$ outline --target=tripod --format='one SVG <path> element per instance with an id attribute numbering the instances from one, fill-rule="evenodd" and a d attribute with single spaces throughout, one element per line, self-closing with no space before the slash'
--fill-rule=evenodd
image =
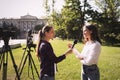
<path id="1" fill-rule="evenodd" d="M 33 80 L 35 80 L 33 69 L 34 68 L 39 79 L 39 74 L 36 67 L 33 59 L 31 53 L 31 51 L 34 51 L 30 49 L 32 48 L 27 46 L 25 46 L 27 47 L 23 49 L 25 49 L 23 54 L 22 59 L 19 66 L 18 71 L 20 76 L 21 76 L 23 69 L 26 63 L 28 57 L 28 78 L 29 76 L 29 70 L 31 67 L 32 77 L 33 75 Z M 27 52 L 27 53 L 25 57 L 26 50 Z M 23 60 L 24 58 L 24 62 Z M 34 49 L 35 51 L 35 48 Z"/>
<path id="2" fill-rule="evenodd" d="M 6 44 L 2 47 L 0 55 L 0 71 L 3 66 L 2 80 L 7 80 L 7 73 L 8 59 L 8 53 L 9 53 L 12 60 L 13 65 L 15 70 L 16 75 L 18 80 L 20 80 L 20 78 L 17 70 L 17 66 L 15 62 L 14 58 L 12 54 L 12 51 L 9 45 L 7 44 Z"/>

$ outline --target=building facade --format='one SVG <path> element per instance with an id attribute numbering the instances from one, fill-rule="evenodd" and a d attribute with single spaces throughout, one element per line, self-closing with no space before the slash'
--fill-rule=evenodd
<path id="1" fill-rule="evenodd" d="M 22 16 L 18 19 L 12 19 L 14 18 L 8 19 L 4 18 L 0 19 L 0 25 L 3 24 L 4 20 L 6 23 L 12 24 L 11 23 L 16 27 L 18 27 L 16 28 L 20 30 L 20 34 L 19 38 L 26 38 L 26 34 L 24 33 L 26 33 L 28 29 L 30 29 L 34 32 L 35 31 L 34 28 L 36 25 L 40 25 L 44 24 L 45 25 L 46 24 L 48 20 L 46 19 L 39 19 L 36 17 L 28 14 L 24 16 Z"/>

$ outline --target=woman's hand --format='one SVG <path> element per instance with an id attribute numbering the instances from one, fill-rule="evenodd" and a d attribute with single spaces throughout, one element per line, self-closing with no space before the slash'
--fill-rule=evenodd
<path id="1" fill-rule="evenodd" d="M 70 47 L 65 53 L 66 56 L 71 53 L 72 53 L 72 49 Z"/>
<path id="2" fill-rule="evenodd" d="M 68 48 L 72 48 L 72 44 L 70 42 L 68 45 Z"/>

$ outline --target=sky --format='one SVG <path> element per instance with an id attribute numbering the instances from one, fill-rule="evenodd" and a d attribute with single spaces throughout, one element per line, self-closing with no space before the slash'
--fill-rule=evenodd
<path id="1" fill-rule="evenodd" d="M 46 14 L 44 6 L 44 1 L 46 0 L 0 0 L 0 18 L 20 18 L 22 16 L 29 14 L 30 15 L 38 17 L 36 18 L 41 18 L 46 16 Z M 57 12 L 61 10 L 64 4 L 64 0 L 55 0 L 56 2 L 55 3 L 55 7 L 54 7 Z M 92 1 L 94 0 L 88 0 L 92 5 L 94 3 Z M 49 2 L 49 4 L 47 5 L 51 5 L 51 1 L 53 0 L 48 0 Z"/>
<path id="2" fill-rule="evenodd" d="M 23 16 L 28 14 L 34 16 L 38 17 L 39 18 L 44 17 L 46 14 L 43 2 L 44 1 L 46 0 L 0 0 L 0 18 L 20 18 L 20 16 Z M 55 5 L 55 9 L 58 11 L 60 11 L 64 3 L 64 1 L 62 0 L 57 0 Z M 50 1 L 52 0 L 47 0 Z M 50 5 L 50 2 L 49 3 Z"/>

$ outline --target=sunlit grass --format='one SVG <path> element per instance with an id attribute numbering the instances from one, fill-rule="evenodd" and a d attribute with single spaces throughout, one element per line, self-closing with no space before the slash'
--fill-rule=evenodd
<path id="1" fill-rule="evenodd" d="M 119 62 L 120 58 L 120 47 L 114 47 L 102 46 L 102 50 L 100 56 L 98 65 L 100 70 L 101 78 L 100 80 L 120 80 L 120 60 Z M 81 64 L 79 60 L 77 59 L 76 58 L 74 54 L 71 54 L 67 56 L 66 59 L 61 62 L 57 64 L 58 68 L 58 72 L 56 74 L 56 80 L 81 80 L 80 77 L 82 76 L 80 75 L 81 69 Z M 63 40 L 55 39 L 51 41 L 50 41 L 53 47 L 54 51 L 56 55 L 56 56 L 60 56 L 60 55 L 64 54 L 64 52 L 68 49 L 67 46 L 68 43 L 73 43 L 73 41 Z M 21 61 L 24 50 L 22 50 L 23 47 L 15 49 L 12 50 L 15 61 L 17 65 L 18 67 L 20 63 L 20 61 Z M 11 59 L 11 58 L 9 55 L 8 68 L 7 70 L 8 72 L 7 76 L 8 80 L 14 80 L 15 76 L 15 72 Z M 21 76 L 21 80 L 30 80 L 32 79 L 28 78 L 28 61 L 26 61 L 25 68 L 24 66 L 23 72 Z M 40 71 L 40 64 L 36 56 L 35 57 L 35 53 L 34 51 L 32 52 L 31 53 L 35 63 L 38 70 L 39 73 Z M 81 43 L 79 43 L 74 46 L 80 51 L 82 50 L 83 46 L 83 44 Z M 37 77 L 35 70 L 34 72 L 36 79 L 37 80 L 38 80 Z M 30 70 L 30 77 L 32 77 L 31 72 L 31 67 Z M 2 70 L 1 69 L 0 74 L 2 74 Z M 0 80 L 2 77 L 2 75 L 0 75 Z"/>

